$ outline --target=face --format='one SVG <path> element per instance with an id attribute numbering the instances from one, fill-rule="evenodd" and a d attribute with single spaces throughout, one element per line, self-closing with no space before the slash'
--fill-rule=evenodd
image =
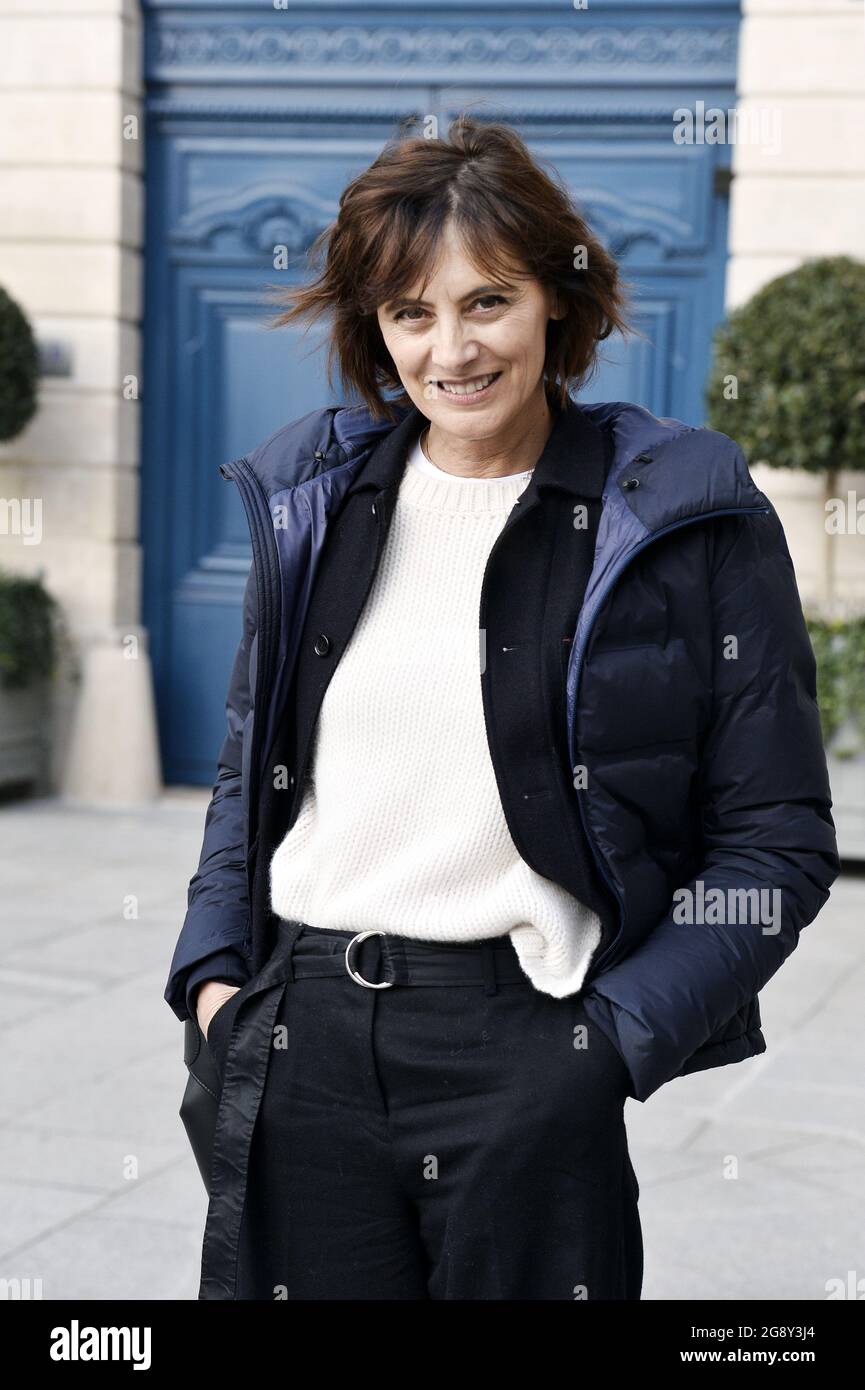
<path id="1" fill-rule="evenodd" d="M 543 374 L 548 319 L 564 317 L 553 293 L 536 280 L 523 275 L 492 281 L 468 258 L 451 222 L 446 229 L 439 262 L 421 297 L 420 286 L 378 309 L 378 319 L 385 343 L 409 398 L 436 428 L 457 439 L 476 441 L 504 434 L 528 412 L 544 407 Z"/>

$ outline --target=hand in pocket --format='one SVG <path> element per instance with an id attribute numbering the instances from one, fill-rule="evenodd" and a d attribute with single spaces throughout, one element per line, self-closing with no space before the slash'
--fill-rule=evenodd
<path id="1" fill-rule="evenodd" d="M 205 1037 L 205 1041 L 220 1077 L 220 1082 L 223 1078 L 224 1062 L 236 1012 L 235 999 L 240 990 L 236 988 L 211 1014 Z"/>
<path id="2" fill-rule="evenodd" d="M 237 992 L 240 987 L 220 980 L 207 980 L 199 987 L 195 1002 L 195 1012 L 198 1025 L 206 1041 L 208 1035 L 210 1022 L 217 1011 Z"/>

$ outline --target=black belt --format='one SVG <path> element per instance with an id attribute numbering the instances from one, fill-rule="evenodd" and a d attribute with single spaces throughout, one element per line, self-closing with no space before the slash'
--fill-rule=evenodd
<path id="1" fill-rule="evenodd" d="M 484 986 L 486 992 L 493 993 L 498 983 L 530 983 L 520 965 L 509 936 L 459 943 L 451 942 L 421 941 L 375 929 L 358 932 L 314 928 L 305 924 L 280 922 L 280 932 L 293 938 L 286 943 L 288 978 L 346 976 L 362 987 L 382 990 L 397 985 Z M 299 929 L 293 935 L 289 930 L 292 925 Z"/>
<path id="2" fill-rule="evenodd" d="M 239 1235 L 245 1200 L 249 1152 L 268 1070 L 273 1030 L 287 984 L 307 977 L 342 976 L 360 987 L 381 990 L 403 985 L 482 986 L 487 994 L 495 993 L 500 983 L 517 983 L 534 988 L 520 965 L 509 935 L 462 943 L 421 941 L 376 930 L 356 932 L 315 928 L 298 921 L 279 920 L 276 947 L 263 968 L 228 1001 L 236 1012 L 228 1041 L 213 1144 L 209 1203 L 202 1250 L 202 1271 L 199 1299 L 234 1299 Z M 241 1013 L 244 1026 L 236 1026 Z"/>

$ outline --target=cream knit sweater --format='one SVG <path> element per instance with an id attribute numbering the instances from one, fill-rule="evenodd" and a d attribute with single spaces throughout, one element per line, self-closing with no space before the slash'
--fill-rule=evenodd
<path id="1" fill-rule="evenodd" d="M 519 856 L 505 821 L 488 746 L 481 696 L 480 590 L 489 551 L 531 473 L 488 479 L 465 479 L 445 473 L 426 459 L 418 443 L 409 456 L 377 573 L 352 637 L 327 686 L 316 726 L 308 780 L 295 822 L 273 855 L 270 867 L 272 909 L 276 914 L 321 928 L 359 930 L 375 928 L 417 939 L 459 941 L 510 934 L 523 970 L 539 990 L 560 998 L 578 990 L 600 936 L 600 919 L 562 887 L 536 873 Z"/>

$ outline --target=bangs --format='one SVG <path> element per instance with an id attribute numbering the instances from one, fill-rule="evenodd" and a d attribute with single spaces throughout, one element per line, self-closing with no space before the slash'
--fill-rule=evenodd
<path id="1" fill-rule="evenodd" d="M 532 270 L 521 257 L 521 244 L 495 214 L 495 209 L 473 209 L 469 216 L 456 198 L 444 196 L 431 203 L 401 204 L 385 218 L 370 239 L 369 260 L 360 273 L 356 304 L 362 314 L 374 314 L 380 308 L 404 298 L 423 298 L 440 260 L 449 223 L 453 225 L 465 255 L 485 277 L 496 282 L 532 277 Z"/>

